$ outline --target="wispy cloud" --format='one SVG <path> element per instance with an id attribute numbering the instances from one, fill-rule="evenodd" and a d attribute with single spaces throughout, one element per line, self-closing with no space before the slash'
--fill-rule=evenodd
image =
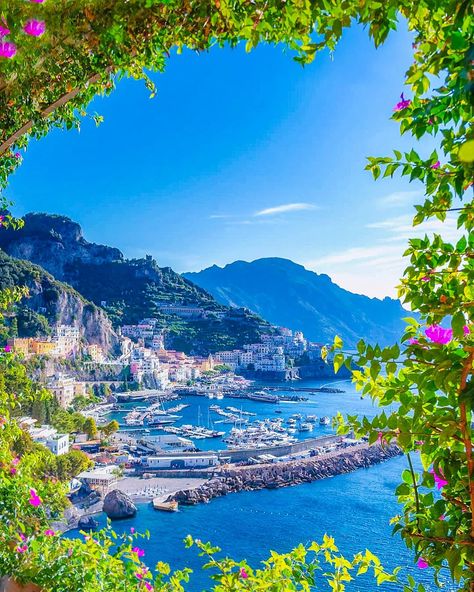
<path id="1" fill-rule="evenodd" d="M 460 237 L 460 232 L 457 228 L 456 217 L 448 215 L 445 221 L 441 221 L 437 219 L 430 219 L 415 227 L 412 226 L 412 217 L 407 215 L 390 218 L 365 225 L 368 228 L 387 231 L 383 242 L 406 241 L 410 238 L 419 237 L 426 235 L 441 234 L 445 240 L 455 240 Z"/>
<path id="2" fill-rule="evenodd" d="M 395 207 L 408 205 L 413 203 L 415 199 L 420 197 L 423 195 L 422 191 L 416 190 L 411 191 L 404 191 L 394 192 L 384 196 L 379 199 L 378 202 L 381 205 L 387 207 Z"/>
<path id="3" fill-rule="evenodd" d="M 209 219 L 228 219 L 234 217 L 230 214 L 213 214 L 209 216 Z"/>
<path id="4" fill-rule="evenodd" d="M 298 211 L 311 210 L 317 209 L 317 206 L 313 204 L 304 202 L 299 202 L 295 203 L 284 204 L 260 210 L 254 213 L 254 217 L 265 216 L 271 216 L 283 213 Z"/>
<path id="5" fill-rule="evenodd" d="M 304 265 L 314 269 L 320 266 L 346 264 L 356 262 L 371 261 L 375 259 L 381 259 L 386 260 L 387 257 L 401 259 L 400 247 L 397 245 L 388 245 L 382 246 L 378 243 L 377 245 L 366 247 L 354 247 L 339 251 L 334 252 L 320 258 L 305 263 Z"/>

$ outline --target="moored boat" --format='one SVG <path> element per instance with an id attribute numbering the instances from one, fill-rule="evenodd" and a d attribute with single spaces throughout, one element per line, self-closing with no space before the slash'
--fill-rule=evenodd
<path id="1" fill-rule="evenodd" d="M 157 510 L 169 512 L 174 512 L 178 511 L 178 502 L 176 501 L 163 502 L 158 498 L 154 498 L 152 502 L 153 508 Z"/>

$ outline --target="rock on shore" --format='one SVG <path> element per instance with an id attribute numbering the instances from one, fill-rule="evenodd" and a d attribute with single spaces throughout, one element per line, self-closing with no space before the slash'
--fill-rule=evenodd
<path id="1" fill-rule="evenodd" d="M 128 495 L 119 490 L 113 490 L 104 497 L 103 510 L 110 519 L 119 519 L 131 517 L 135 515 L 137 511 L 136 506 Z"/>
<path id="2" fill-rule="evenodd" d="M 313 457 L 296 461 L 291 461 L 274 464 L 266 464 L 232 468 L 211 479 L 196 489 L 182 490 L 168 497 L 167 501 L 176 501 L 181 504 L 190 505 L 209 501 L 214 498 L 235 492 L 277 488 L 305 483 L 353 471 L 359 468 L 367 468 L 401 454 L 401 450 L 395 445 L 383 447 L 376 445 L 361 445 L 348 449 L 344 449 L 340 453 L 325 456 L 321 458 Z"/>

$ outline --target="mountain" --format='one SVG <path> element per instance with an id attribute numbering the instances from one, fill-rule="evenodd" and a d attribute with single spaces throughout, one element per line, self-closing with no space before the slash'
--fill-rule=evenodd
<path id="1" fill-rule="evenodd" d="M 186 352 L 206 353 L 240 346 L 247 342 L 258 341 L 262 332 L 272 332 L 272 327 L 265 321 L 249 311 L 231 309 L 219 303 L 207 292 L 167 267 L 161 269 L 151 255 L 141 259 L 126 259 L 119 249 L 89 242 L 84 238 L 80 225 L 64 216 L 38 213 L 31 213 L 24 216 L 24 225 L 20 230 L 3 229 L 0 233 L 0 247 L 9 255 L 19 260 L 27 260 L 42 267 L 59 280 L 70 285 L 84 297 L 103 309 L 116 327 L 123 324 L 134 324 L 147 317 L 158 317 L 166 334 L 167 345 Z M 180 318 L 173 314 L 163 314 L 159 307 L 170 304 L 198 307 L 204 311 L 203 318 Z"/>
<path id="2" fill-rule="evenodd" d="M 27 261 L 19 260 L 9 256 L 0 250 L 0 290 L 17 286 L 26 286 L 29 291 L 29 296 L 22 299 L 16 308 L 19 336 L 30 336 L 43 335 L 50 331 L 51 326 L 60 324 L 73 325 L 79 328 L 82 336 L 88 343 L 100 345 L 106 351 L 115 351 L 118 347 L 118 338 L 107 315 L 99 308 L 85 299 L 75 290 L 70 286 L 58 281 L 41 267 Z"/>
<path id="3" fill-rule="evenodd" d="M 251 262 L 237 261 L 222 268 L 215 265 L 197 273 L 185 273 L 184 277 L 205 289 L 223 304 L 248 308 L 274 324 L 302 331 L 310 339 L 317 342 L 331 342 L 336 334 L 343 338 L 346 346 L 353 348 L 360 338 L 382 345 L 392 344 L 399 339 L 404 325 L 401 319 L 408 314 L 398 301 L 387 297 L 382 300 L 352 293 L 336 285 L 327 275 L 314 273 L 287 259 L 275 258 L 263 258 Z"/>

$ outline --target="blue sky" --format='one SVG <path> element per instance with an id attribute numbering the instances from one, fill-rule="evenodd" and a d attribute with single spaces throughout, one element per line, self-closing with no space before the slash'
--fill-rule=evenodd
<path id="1" fill-rule="evenodd" d="M 406 30 L 392 35 L 384 46 L 376 51 L 361 27 L 349 31 L 333 55 L 322 53 L 312 65 L 302 68 L 280 47 L 261 46 L 248 55 L 243 49 L 215 49 L 202 55 L 190 52 L 171 56 L 165 73 L 152 76 L 158 87 L 157 97 L 151 101 L 142 82 L 122 79 L 112 96 L 95 100 L 91 110 L 101 113 L 106 120 L 98 128 L 87 119 L 78 133 L 57 130 L 39 142 L 31 143 L 21 168 L 12 179 L 7 195 L 16 203 L 14 212 L 41 211 L 65 214 L 81 223 L 86 239 L 119 247 L 129 258 L 152 253 L 161 266 L 169 265 L 179 272 L 199 270 L 210 265 L 271 256 L 287 257 L 316 271 L 327 273 L 344 288 L 374 296 L 392 295 L 403 265 L 401 259 L 414 200 L 418 198 L 421 187 L 394 178 L 375 182 L 364 169 L 366 156 L 388 154 L 393 147 L 409 148 L 413 140 L 399 137 L 398 125 L 389 118 L 403 88 L 403 75 L 410 63 L 411 41 Z"/>

